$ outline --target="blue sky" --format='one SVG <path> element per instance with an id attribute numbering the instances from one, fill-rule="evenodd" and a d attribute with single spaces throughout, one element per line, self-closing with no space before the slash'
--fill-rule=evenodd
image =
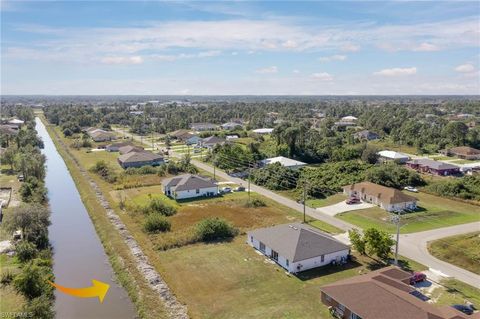
<path id="1" fill-rule="evenodd" d="M 479 94 L 480 28 L 480 6 L 478 2 L 444 1 L 427 2 L 389 1 L 352 1 L 310 1 L 306 2 L 268 1 L 259 2 L 239 1 L 154 1 L 42 1 L 28 2 L 1 0 L 1 94 L 251 94 Z"/>

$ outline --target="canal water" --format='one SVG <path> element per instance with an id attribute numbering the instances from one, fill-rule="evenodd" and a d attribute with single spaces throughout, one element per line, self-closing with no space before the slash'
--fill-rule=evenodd
<path id="1" fill-rule="evenodd" d="M 56 284 L 68 287 L 89 287 L 93 284 L 90 280 L 95 279 L 109 284 L 110 288 L 102 304 L 97 298 L 77 298 L 55 291 L 56 298 L 55 303 L 56 318 L 62 319 L 111 318 L 135 318 L 134 307 L 125 290 L 118 284 L 113 281 L 114 274 L 110 263 L 79 194 L 75 184 L 62 158 L 58 152 L 43 123 L 36 117 L 36 128 L 45 145 L 43 152 L 47 159 L 46 182 L 50 207 L 52 212 L 51 217 L 52 224 L 49 228 L 49 236 L 54 252 L 54 265 L 53 269 Z"/>

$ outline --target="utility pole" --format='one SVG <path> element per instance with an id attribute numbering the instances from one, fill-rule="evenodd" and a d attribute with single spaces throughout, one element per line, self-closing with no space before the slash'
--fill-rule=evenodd
<path id="1" fill-rule="evenodd" d="M 303 223 L 306 223 L 306 183 L 304 183 L 303 188 Z"/>
<path id="2" fill-rule="evenodd" d="M 393 216 L 395 217 L 393 219 L 396 224 L 396 236 L 395 253 L 395 258 L 394 263 L 397 267 L 398 265 L 398 257 L 399 241 L 400 223 L 400 210 L 397 212 L 397 216 Z"/>
<path id="3" fill-rule="evenodd" d="M 251 169 L 249 164 L 248 175 L 248 202 L 249 206 L 251 202 L 250 187 L 251 181 L 250 174 L 251 176 Z"/>
<path id="4" fill-rule="evenodd" d="M 214 174 L 213 178 L 215 181 L 216 177 L 216 168 L 215 161 L 213 161 L 213 166 L 214 170 L 213 174 Z"/>

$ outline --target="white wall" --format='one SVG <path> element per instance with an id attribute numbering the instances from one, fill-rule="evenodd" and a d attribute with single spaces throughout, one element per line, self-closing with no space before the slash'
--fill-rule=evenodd
<path id="1" fill-rule="evenodd" d="M 203 188 L 199 189 L 199 193 L 196 192 L 196 190 L 188 190 L 174 192 L 176 193 L 175 199 L 182 199 L 198 197 L 205 196 L 209 193 L 213 193 L 215 196 L 217 193 L 217 187 L 212 187 L 208 188 Z"/>
<path id="2" fill-rule="evenodd" d="M 279 255 L 277 263 L 285 269 L 292 273 L 298 272 L 297 267 L 300 263 L 302 266 L 300 271 L 304 271 L 306 270 L 323 266 L 330 264 L 334 260 L 340 261 L 342 256 L 346 259 L 349 253 L 349 249 L 340 251 L 324 255 L 324 262 L 321 261 L 321 256 L 316 257 L 297 262 L 289 261 L 289 265 L 287 267 L 287 259 L 283 256 Z M 248 232 L 247 235 L 247 243 L 251 246 L 260 251 L 260 242 L 253 237 L 253 242 L 251 236 Z M 265 252 L 261 251 L 265 256 L 270 257 L 272 249 L 266 245 Z"/>

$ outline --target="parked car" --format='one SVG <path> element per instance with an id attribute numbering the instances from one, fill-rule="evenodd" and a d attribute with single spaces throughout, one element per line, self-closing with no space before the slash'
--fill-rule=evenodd
<path id="1" fill-rule="evenodd" d="M 346 200 L 346 204 L 350 204 L 348 205 L 360 203 L 360 199 L 355 197 L 352 197 Z"/>
<path id="2" fill-rule="evenodd" d="M 225 187 L 222 189 L 222 193 L 228 193 L 232 192 L 232 189 L 229 187 Z"/>
<path id="3" fill-rule="evenodd" d="M 20 174 L 21 175 L 18 175 L 17 179 L 19 180 L 17 181 L 23 182 L 24 180 L 24 175 Z"/>
<path id="4" fill-rule="evenodd" d="M 410 279 L 410 284 L 412 284 L 412 285 L 416 283 L 425 281 L 427 278 L 426 274 L 419 272 L 414 272 L 411 278 Z"/>
<path id="5" fill-rule="evenodd" d="M 461 312 L 468 315 L 472 315 L 474 311 L 471 306 L 464 305 L 458 304 L 454 304 L 456 305 L 452 305 L 452 307 Z"/>
<path id="6" fill-rule="evenodd" d="M 245 191 L 245 187 L 241 186 L 239 186 L 235 188 L 234 191 L 237 192 Z"/>
<path id="7" fill-rule="evenodd" d="M 407 186 L 403 188 L 408 191 L 417 193 L 418 191 L 418 189 L 411 186 Z"/>

